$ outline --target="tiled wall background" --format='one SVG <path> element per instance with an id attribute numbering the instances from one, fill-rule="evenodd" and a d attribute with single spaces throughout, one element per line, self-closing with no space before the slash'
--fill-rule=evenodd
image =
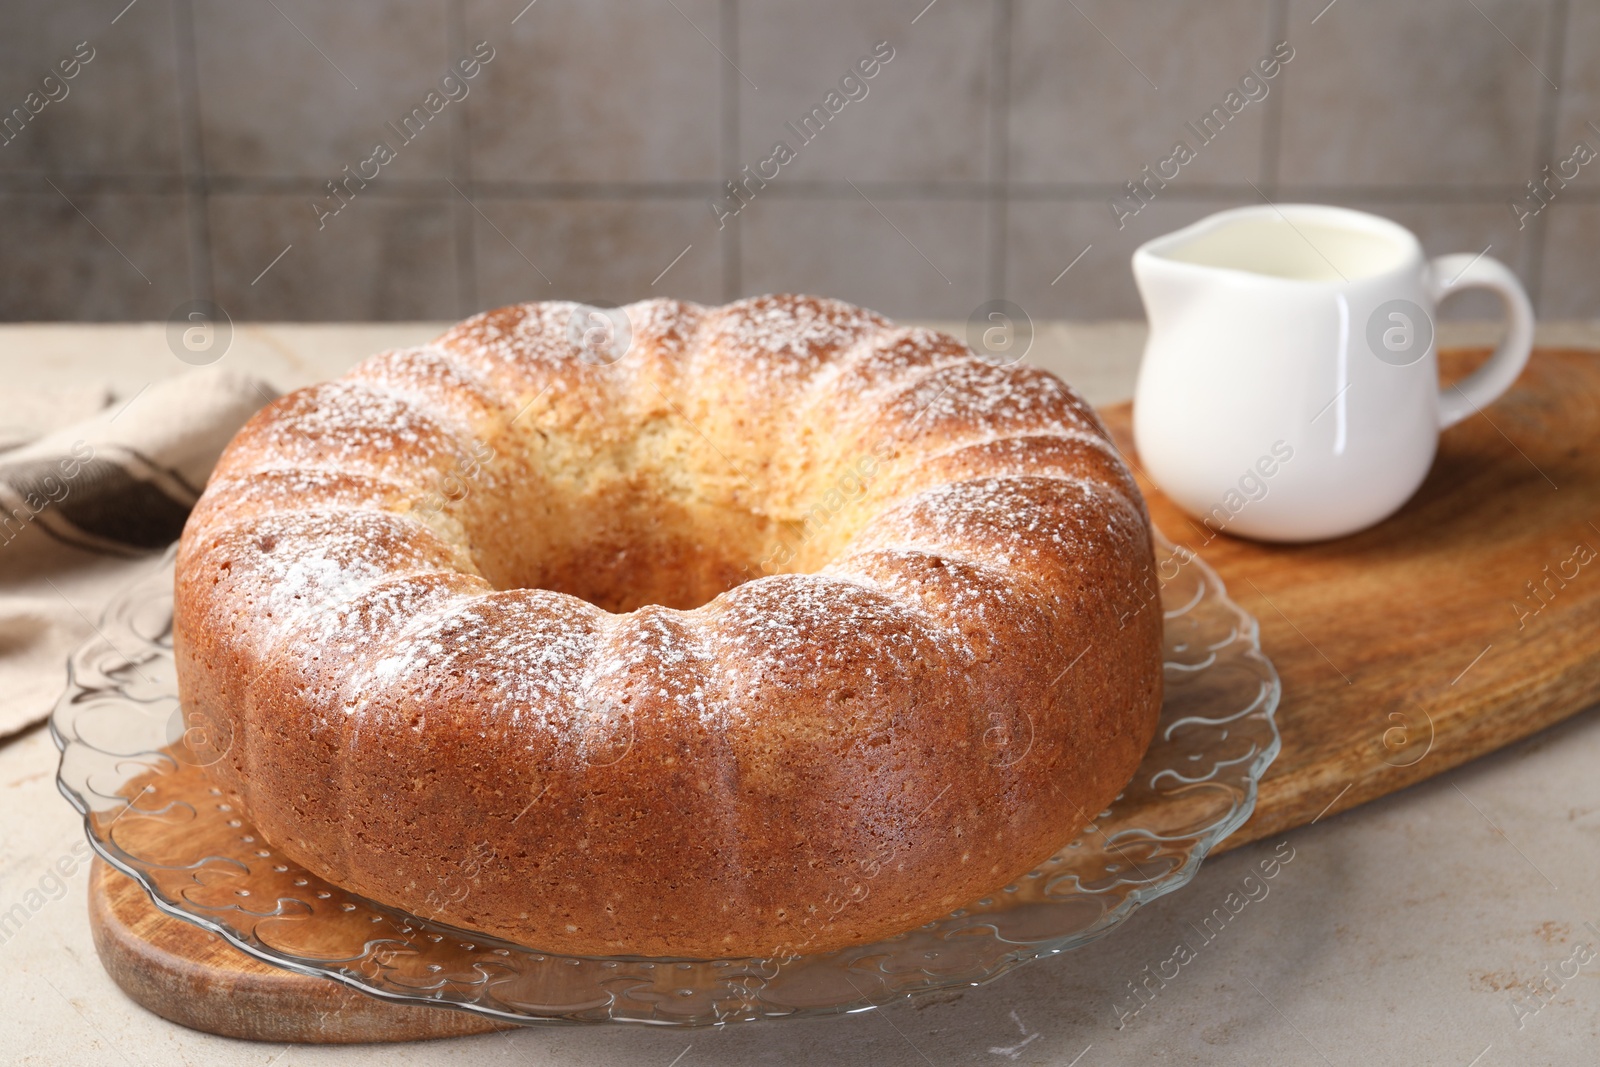
<path id="1" fill-rule="evenodd" d="M 87 39 L 95 58 L 0 150 L 0 317 L 8 319 L 166 319 L 183 300 L 214 299 L 235 319 L 451 319 L 497 303 L 558 296 L 611 304 L 658 293 L 711 302 L 774 289 L 829 293 L 904 317 L 963 318 L 989 297 L 1007 296 L 1037 318 L 1138 316 L 1127 256 L 1139 242 L 1224 207 L 1270 199 L 1332 201 L 1386 214 L 1417 230 L 1430 253 L 1489 250 L 1520 272 L 1544 317 L 1600 317 L 1600 161 L 1589 166 L 1521 227 L 1507 204 L 1579 141 L 1600 149 L 1600 4 L 1589 0 L 713 0 L 375 0 L 339 5 L 293 0 L 9 0 L 0 10 L 0 110 L 21 106 L 57 61 Z M 1282 39 L 1296 52 L 1263 100 L 1252 103 L 1122 230 L 1107 203 Z M 789 130 L 877 42 L 887 40 L 895 56 L 812 142 L 802 146 Z M 479 40 L 496 56 L 408 145 L 390 131 Z M 707 201 L 784 139 L 799 155 L 722 228 Z M 398 157 L 319 230 L 314 203 L 383 138 Z"/>

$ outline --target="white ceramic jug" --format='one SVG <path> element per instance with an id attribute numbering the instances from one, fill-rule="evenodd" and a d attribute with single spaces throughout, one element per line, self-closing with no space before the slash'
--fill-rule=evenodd
<path id="1" fill-rule="evenodd" d="M 1307 541 L 1341 536 L 1376 523 L 1396 511 L 1419 488 L 1433 460 L 1440 431 L 1492 402 L 1517 378 L 1531 351 L 1535 321 L 1527 297 L 1511 270 L 1486 255 L 1457 254 L 1426 260 L 1414 234 L 1389 220 L 1347 209 L 1313 205 L 1265 205 L 1223 212 L 1141 246 L 1132 265 L 1151 327 L 1134 401 L 1133 423 L 1140 461 L 1151 480 L 1209 531 L 1275 541 Z M 1492 357 L 1466 380 L 1440 393 L 1434 337 L 1434 309 L 1444 295 L 1469 287 L 1484 287 L 1500 294 L 1508 314 L 1507 336 Z"/>

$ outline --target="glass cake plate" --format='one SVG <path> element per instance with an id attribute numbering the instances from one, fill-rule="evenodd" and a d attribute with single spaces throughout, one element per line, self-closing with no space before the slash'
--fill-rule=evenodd
<path id="1" fill-rule="evenodd" d="M 327 977 L 388 1001 L 449 1007 L 515 1023 L 631 1022 L 687 1027 L 852 1011 L 946 988 L 987 982 L 1024 963 L 1087 944 L 1109 933 L 1142 904 L 1187 884 L 1208 852 L 1246 820 L 1254 808 L 1260 778 L 1278 751 L 1279 678 L 1259 647 L 1257 622 L 1228 599 L 1220 579 L 1192 552 L 1157 535 L 1159 598 L 1165 618 L 1165 700 L 1158 734 L 1134 778 L 1107 811 L 1035 871 L 944 917 L 880 942 L 817 955 L 775 959 L 692 960 L 558 955 L 453 928 L 367 900 L 322 880 L 277 853 L 256 832 L 237 799 L 213 785 L 195 752 L 216 750 L 180 714 L 171 642 L 173 568 L 171 554 L 110 606 L 96 636 L 71 657 L 69 686 L 52 717 L 52 733 L 62 752 L 58 787 L 81 814 L 97 853 L 143 886 L 160 910 L 211 931 L 252 956 L 290 970 Z M 463 893 L 469 890 L 474 857 L 463 856 Z"/>

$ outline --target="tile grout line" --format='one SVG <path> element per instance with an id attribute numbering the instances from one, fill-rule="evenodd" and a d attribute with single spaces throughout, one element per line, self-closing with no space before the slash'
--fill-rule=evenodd
<path id="1" fill-rule="evenodd" d="M 739 47 L 740 26 L 738 0 L 719 0 L 719 35 L 723 51 L 730 59 L 721 69 L 720 94 L 720 169 L 724 175 L 735 175 L 739 166 L 739 129 L 741 80 L 737 65 L 741 59 Z M 719 249 L 722 262 L 722 287 L 724 300 L 732 301 L 742 296 L 742 223 L 737 217 L 731 225 L 720 231 Z M 714 183 L 711 198 L 719 195 Z"/>
<path id="2" fill-rule="evenodd" d="M 1290 75 L 1286 68 L 1279 73 L 1283 80 L 1267 98 L 1260 145 L 1260 165 L 1258 172 L 1261 186 L 1271 198 L 1279 199 L 1278 183 L 1281 171 L 1281 132 L 1283 117 L 1283 101 Z M 1288 0 L 1272 0 L 1266 12 L 1267 52 L 1271 51 L 1279 41 L 1287 39 L 1288 12 L 1287 7 Z"/>
<path id="3" fill-rule="evenodd" d="M 1542 210 L 1534 219 L 1523 253 L 1529 299 L 1536 310 L 1541 313 L 1542 293 L 1550 216 Z M 1546 80 L 1540 83 L 1540 114 L 1535 146 L 1535 154 L 1530 173 L 1537 177 L 1546 162 L 1552 159 L 1559 116 L 1559 94 Z M 1564 60 L 1566 36 L 1570 30 L 1571 10 L 1567 0 L 1551 0 L 1544 52 L 1545 67 L 1551 71 L 1558 87 L 1565 78 Z"/>
<path id="4" fill-rule="evenodd" d="M 480 311 L 476 270 L 475 221 L 471 201 L 463 203 L 457 198 L 452 201 L 453 227 L 458 313 L 464 316 Z M 455 182 L 467 191 L 468 196 L 476 197 L 472 156 L 470 98 L 461 101 L 461 106 L 452 117 L 450 132 L 451 168 Z M 463 0 L 449 0 L 445 14 L 444 39 L 445 61 L 447 66 L 465 52 L 466 31 Z"/>
<path id="5" fill-rule="evenodd" d="M 1013 0 L 998 0 L 993 9 L 988 114 L 990 150 L 990 162 L 986 176 L 989 192 L 987 205 L 988 243 L 988 298 L 1000 298 L 1005 294 L 1007 281 L 1010 157 L 1010 91 L 1012 72 L 1012 39 L 1015 15 Z"/>
<path id="6" fill-rule="evenodd" d="M 180 159 L 188 255 L 190 298 L 200 300 L 215 300 L 215 291 L 209 221 L 209 187 L 201 126 L 197 47 L 194 29 L 194 13 L 190 0 L 174 0 L 171 10 L 176 54 Z"/>
<path id="7" fill-rule="evenodd" d="M 537 182 L 494 180 L 473 182 L 474 199 L 544 201 L 571 199 L 604 199 L 630 201 L 702 200 L 718 191 L 712 181 L 615 182 L 593 181 Z M 1430 185 L 1389 186 L 1280 184 L 1278 197 L 1305 197 L 1385 203 L 1414 203 L 1501 207 L 1521 190 L 1510 185 L 1470 186 Z M 186 180 L 158 174 L 52 174 L 48 175 L 70 193 L 183 195 Z M 891 180 L 879 182 L 866 180 L 856 183 L 875 198 L 963 199 L 981 202 L 1001 193 L 989 182 Z M 313 196 L 324 191 L 319 178 L 304 176 L 257 176 L 212 174 L 203 181 L 208 195 Z M 1008 183 L 1007 199 L 1098 204 L 1121 189 L 1111 182 L 1044 183 Z M 448 198 L 455 195 L 444 178 L 394 179 L 364 192 L 365 196 L 392 199 Z M 821 179 L 797 179 L 763 193 L 771 199 L 855 199 L 858 195 L 847 183 Z M 1249 184 L 1194 184 L 1162 194 L 1173 202 L 1204 203 L 1239 197 L 1257 198 Z M 0 172 L 0 192 L 30 193 L 47 171 Z M 1572 203 L 1600 204 L 1600 186 L 1565 190 L 1563 198 Z"/>
<path id="8" fill-rule="evenodd" d="M 989 127 L 990 158 L 983 183 L 887 182 L 888 194 L 863 182 L 868 193 L 906 199 L 969 199 L 983 204 L 988 221 L 986 276 L 995 296 L 1004 291 L 1008 270 L 1008 221 L 1013 200 L 1035 199 L 1093 204 L 1099 197 L 1092 182 L 1020 188 L 1012 183 L 1010 169 L 1013 40 L 1019 16 L 1011 0 L 1000 0 L 991 15 Z M 216 286 L 213 242 L 209 225 L 209 196 L 232 191 L 230 183 L 267 185 L 276 179 L 212 175 L 205 159 L 197 54 L 197 15 L 192 0 L 179 0 L 172 10 L 177 65 L 182 176 L 164 189 L 184 197 L 190 287 L 196 297 L 213 298 Z M 451 126 L 451 169 L 469 194 L 523 202 L 582 196 L 597 188 L 628 204 L 658 199 L 699 201 L 698 183 L 679 183 L 683 188 L 645 188 L 647 183 L 571 183 L 570 187 L 504 184 L 496 193 L 480 189 L 473 179 L 470 114 L 463 105 Z M 1309 187 L 1337 197 L 1389 203 L 1430 201 L 1436 192 L 1448 193 L 1448 203 L 1503 206 L 1503 192 L 1487 186 L 1464 189 L 1448 186 L 1378 189 L 1344 186 Z M 470 204 L 456 204 L 454 233 L 458 300 L 474 305 L 477 295 L 474 225 Z M 725 175 L 737 169 L 742 104 L 736 71 L 723 71 L 719 108 L 721 152 Z M 1567 0 L 1550 0 L 1543 28 L 1543 65 L 1564 85 L 1565 38 L 1576 18 Z M 1533 219 L 1519 257 L 1535 303 L 1539 302 L 1551 240 L 1548 211 Z M 1282 171 L 1281 127 L 1284 98 L 1282 84 L 1269 103 L 1261 138 L 1260 172 L 1264 188 L 1271 188 Z M 1562 116 L 1557 89 L 1542 83 L 1538 103 L 1534 174 L 1550 159 Z M 730 299 L 742 293 L 742 240 L 736 224 L 718 236 L 722 282 Z M 739 0 L 719 0 L 719 37 L 736 60 L 740 41 Z M 851 191 L 832 182 L 817 182 L 814 189 L 798 184 L 774 191 L 775 199 L 851 199 Z M 464 0 L 447 0 L 445 20 L 447 50 L 454 34 L 465 35 Z M 1172 197 L 1175 203 L 1201 203 L 1235 196 L 1233 187 L 1220 185 Z M 1287 0 L 1268 0 L 1264 13 L 1268 32 L 1288 18 Z M 81 181 L 151 185 L 160 176 L 92 175 Z M 1600 190 L 1571 189 L 1564 193 L 1574 203 L 1600 203 Z M 395 198 L 445 196 L 420 183 L 413 189 L 395 192 Z M 316 179 L 286 179 L 273 191 L 295 196 L 290 182 L 314 186 Z"/>

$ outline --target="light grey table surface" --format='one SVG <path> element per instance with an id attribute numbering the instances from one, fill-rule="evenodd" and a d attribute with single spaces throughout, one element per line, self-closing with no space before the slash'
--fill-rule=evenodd
<path id="1" fill-rule="evenodd" d="M 1518 745 L 1390 797 L 1209 861 L 1191 885 L 1145 907 L 1113 935 L 1087 948 L 1025 967 L 989 985 L 850 1016 L 682 1032 L 631 1027 L 543 1028 L 440 1042 L 354 1047 L 274 1046 L 216 1038 L 170 1024 L 128 1001 L 99 967 L 85 922 L 85 867 L 71 862 L 82 827 L 53 784 L 57 752 L 43 729 L 0 744 L 0 915 L 25 900 L 26 921 L 0 930 L 0 1064 L 205 1065 L 575 1063 L 682 1067 L 760 1063 L 989 1064 L 1431 1064 L 1469 1066 L 1600 1063 L 1600 709 L 1593 709 Z M 0 380 L 25 389 L 71 388 L 102 380 L 126 399 L 148 382 L 183 370 L 157 326 L 0 326 Z M 258 374 L 284 389 L 330 375 L 371 351 L 432 337 L 438 325 L 239 326 L 218 368 Z M 1099 404 L 1129 395 L 1143 334 L 1137 324 L 1043 324 L 1029 358 L 1065 376 Z M 1269 856 L 1293 858 L 1210 941 L 1196 929 Z M 1184 939 L 1195 956 L 1132 1018 L 1131 982 L 1169 958 Z M 1542 329 L 1542 341 L 1600 347 L 1600 326 L 1558 323 Z M 1482 329 L 1452 328 L 1444 341 L 1482 338 Z M 49 873 L 59 861 L 75 871 L 59 881 Z"/>

